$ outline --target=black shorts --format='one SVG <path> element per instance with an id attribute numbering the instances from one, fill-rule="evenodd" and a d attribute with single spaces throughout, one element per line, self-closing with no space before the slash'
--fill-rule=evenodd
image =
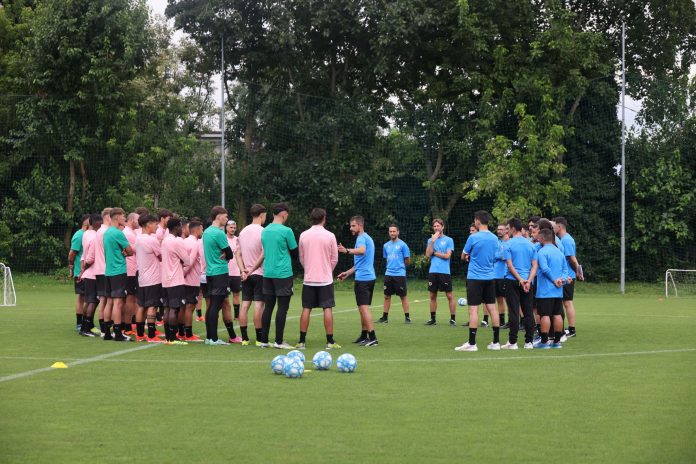
<path id="1" fill-rule="evenodd" d="M 242 301 L 263 301 L 263 276 L 258 274 L 253 274 L 248 276 L 246 280 L 242 282 Z"/>
<path id="2" fill-rule="evenodd" d="M 92 304 L 96 304 L 99 302 L 97 292 L 97 288 L 96 279 L 83 279 L 84 284 L 85 296 L 85 303 Z"/>
<path id="3" fill-rule="evenodd" d="M 293 277 L 281 278 L 271 278 L 263 277 L 263 296 L 289 296 L 293 295 Z"/>
<path id="4" fill-rule="evenodd" d="M 562 298 L 536 298 L 537 309 L 539 316 L 562 316 Z"/>
<path id="5" fill-rule="evenodd" d="M 566 283 L 563 287 L 563 295 L 562 300 L 565 301 L 573 301 L 574 293 L 574 291 L 575 279 L 569 284 Z"/>
<path id="6" fill-rule="evenodd" d="M 181 308 L 186 304 L 185 297 L 185 286 L 183 285 L 176 286 L 164 288 L 165 297 L 164 301 L 165 307 L 168 307 L 170 309 L 177 310 Z"/>
<path id="7" fill-rule="evenodd" d="M 502 278 L 500 279 L 495 279 L 495 295 L 497 298 L 500 297 L 505 297 L 506 293 L 506 279 Z"/>
<path id="8" fill-rule="evenodd" d="M 84 279 L 79 281 L 75 277 L 74 279 L 74 293 L 77 295 L 85 295 L 85 286 Z"/>
<path id="9" fill-rule="evenodd" d="M 228 285 L 232 293 L 238 293 L 241 291 L 242 285 L 241 277 L 239 276 L 229 276 L 229 283 Z"/>
<path id="10" fill-rule="evenodd" d="M 452 292 L 452 279 L 450 274 L 434 273 L 430 273 L 428 276 L 428 292 L 435 293 L 439 291 L 448 292 Z"/>
<path id="11" fill-rule="evenodd" d="M 105 275 L 96 275 L 96 286 L 97 296 L 107 296 L 106 284 L 106 280 Z"/>
<path id="12" fill-rule="evenodd" d="M 477 280 L 469 279 L 467 282 L 467 298 L 469 306 L 477 306 L 481 304 L 495 304 L 496 301 L 495 284 L 494 280 Z"/>
<path id="13" fill-rule="evenodd" d="M 198 298 L 200 290 L 200 287 L 196 286 L 185 285 L 185 297 L 184 297 L 186 305 L 194 305 L 198 303 Z"/>
<path id="14" fill-rule="evenodd" d="M 138 285 L 139 287 L 138 281 L 138 277 L 136 276 L 127 276 L 127 283 L 126 288 L 128 296 L 129 295 L 137 295 Z"/>
<path id="15" fill-rule="evenodd" d="M 208 298 L 207 282 L 200 284 L 200 290 L 204 298 Z"/>
<path id="16" fill-rule="evenodd" d="M 375 283 L 375 279 L 370 281 L 355 281 L 354 286 L 354 294 L 355 292 L 356 303 L 358 306 L 371 305 L 374 289 Z"/>
<path id="17" fill-rule="evenodd" d="M 127 288 L 127 275 L 125 274 L 121 274 L 113 276 L 106 276 L 106 296 L 109 298 L 124 298 L 128 295 Z"/>
<path id="18" fill-rule="evenodd" d="M 138 305 L 144 308 L 154 307 L 158 307 L 162 304 L 163 292 L 161 284 L 155 284 L 155 285 L 143 287 L 138 287 L 137 297 L 137 301 Z"/>
<path id="19" fill-rule="evenodd" d="M 385 296 L 390 296 L 395 294 L 399 296 L 399 297 L 403 297 L 407 295 L 407 282 L 405 276 L 388 276 L 384 275 L 384 284 L 383 288 Z"/>
<path id="20" fill-rule="evenodd" d="M 225 296 L 229 295 L 229 276 L 226 274 L 221 274 L 219 275 L 211 276 L 207 276 L 206 279 L 207 280 L 206 289 L 209 296 Z"/>
<path id="21" fill-rule="evenodd" d="M 310 309 L 315 308 L 332 308 L 335 306 L 334 289 L 333 284 L 322 286 L 313 286 L 303 285 L 302 294 L 302 307 Z"/>

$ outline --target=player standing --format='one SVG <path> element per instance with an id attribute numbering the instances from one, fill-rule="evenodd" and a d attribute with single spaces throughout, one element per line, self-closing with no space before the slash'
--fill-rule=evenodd
<path id="1" fill-rule="evenodd" d="M 135 253 L 138 272 L 138 292 L 137 296 L 138 306 L 136 313 L 136 341 L 146 341 L 152 343 L 162 342 L 156 337 L 156 321 L 157 309 L 162 303 L 163 293 L 162 289 L 161 254 L 161 245 L 155 234 L 157 229 L 158 219 L 154 216 L 146 214 L 139 217 L 139 222 L 141 233 L 136 237 Z M 147 336 L 145 336 L 145 324 L 147 320 Z"/>
<path id="2" fill-rule="evenodd" d="M 229 344 L 218 338 L 218 325 L 219 313 L 229 293 L 228 261 L 234 257 L 227 241 L 226 235 L 222 230 L 228 219 L 227 210 L 221 206 L 214 206 L 211 211 L 211 225 L 204 231 L 202 239 L 206 264 L 206 288 L 211 302 L 206 311 L 206 337 L 205 344 L 213 346 L 227 345 Z M 227 328 L 230 339 L 236 342 L 237 338 L 232 323 Z"/>
<path id="3" fill-rule="evenodd" d="M 437 297 L 439 291 L 445 292 L 448 302 L 450 313 L 450 326 L 456 326 L 456 308 L 452 290 L 452 281 L 450 267 L 450 259 L 454 249 L 454 243 L 452 238 L 444 234 L 444 220 L 437 218 L 432 221 L 434 233 L 428 240 L 425 254 L 431 260 L 428 278 L 428 289 L 430 297 L 430 320 L 425 323 L 425 325 L 436 325 Z"/>
<path id="4" fill-rule="evenodd" d="M 239 245 L 239 239 L 235 234 L 237 226 L 235 220 L 228 220 L 226 226 L 226 232 L 228 243 L 235 257 L 228 262 L 229 284 L 230 290 L 232 294 L 232 302 L 234 310 L 234 319 L 239 319 L 240 303 L 240 297 L 242 277 L 240 266 L 243 266 L 243 261 L 241 261 L 238 251 Z M 232 315 L 229 306 L 229 300 L 226 300 L 223 309 L 223 315 L 227 314 L 227 317 L 232 321 Z"/>
<path id="5" fill-rule="evenodd" d="M 406 268 L 410 263 L 410 251 L 408 245 L 399 238 L 399 227 L 395 224 L 391 224 L 388 229 L 388 232 L 390 240 L 383 245 L 383 257 L 386 261 L 386 270 L 384 278 L 384 303 L 383 316 L 376 322 L 381 323 L 388 323 L 388 319 L 391 303 L 391 296 L 395 294 L 400 297 L 405 317 L 405 323 L 411 324 L 409 304 L 407 296 Z"/>
<path id="6" fill-rule="evenodd" d="M 339 274 L 337 280 L 344 280 L 351 275 L 355 274 L 354 290 L 356 301 L 361 319 L 361 335 L 353 342 L 363 346 L 378 346 L 378 341 L 374 330 L 374 326 L 370 309 L 376 278 L 374 267 L 374 255 L 375 249 L 373 239 L 364 231 L 364 218 L 360 216 L 353 216 L 350 221 L 350 231 L 353 236 L 357 236 L 354 248 L 348 249 L 341 244 L 338 245 L 338 252 L 353 255 L 354 259 L 354 266 Z"/>
<path id="7" fill-rule="evenodd" d="M 574 239 L 567 231 L 568 223 L 564 217 L 557 217 L 554 219 L 555 225 L 555 233 L 561 240 L 563 247 L 563 252 L 567 261 L 567 269 L 569 277 L 573 280 L 563 287 L 563 302 L 568 322 L 568 328 L 567 337 L 576 337 L 575 321 L 574 292 L 575 279 L 583 281 L 584 277 L 581 267 L 576 257 L 576 244 Z"/>
<path id="8" fill-rule="evenodd" d="M 534 325 L 534 318 L 532 310 L 532 303 L 533 295 L 531 291 L 531 284 L 535 277 L 537 268 L 537 261 L 535 257 L 535 250 L 533 244 L 523 236 L 522 231 L 523 225 L 519 219 L 513 218 L 508 221 L 509 231 L 512 235 L 505 252 L 505 259 L 507 270 L 505 277 L 506 300 L 509 314 L 509 341 L 500 348 L 514 350 L 518 349 L 517 342 L 521 309 L 523 317 L 523 322 L 525 330 L 525 340 L 524 349 L 533 349 Z"/>
<path id="9" fill-rule="evenodd" d="M 203 233 L 202 223 L 196 220 L 191 220 L 188 225 L 189 229 L 189 235 L 184 241 L 185 246 L 191 260 L 191 266 L 186 269 L 184 277 L 185 293 L 185 298 L 186 304 L 183 318 L 184 330 L 184 341 L 189 342 L 198 342 L 203 341 L 197 336 L 193 334 L 192 326 L 193 312 L 198 302 L 198 298 L 200 290 L 200 283 L 202 268 L 199 243 Z"/>
<path id="10" fill-rule="evenodd" d="M 76 325 L 75 329 L 79 334 L 85 310 L 84 293 L 84 282 L 79 277 L 81 269 L 80 264 L 80 260 L 83 252 L 82 239 L 84 233 L 89 227 L 89 215 L 83 215 L 81 222 L 81 227 L 75 232 L 71 238 L 70 250 L 68 255 L 69 273 L 70 277 L 74 282 L 74 290 L 76 297 L 75 305 Z"/>
<path id="11" fill-rule="evenodd" d="M 165 323 L 165 343 L 179 345 L 187 343 L 177 339 L 178 312 L 186 305 L 184 269 L 191 266 L 191 259 L 181 236 L 182 230 L 181 219 L 170 217 L 167 223 L 167 229 L 169 233 L 165 235 L 161 245 L 162 263 L 162 285 L 165 297 L 164 305 L 165 309 L 164 319 Z"/>
<path id="12" fill-rule="evenodd" d="M 124 335 L 127 326 L 123 317 L 125 313 L 124 309 L 127 293 L 127 270 L 126 257 L 132 255 L 133 251 L 123 231 L 126 218 L 124 209 L 119 208 L 112 208 L 110 212 L 111 220 L 111 225 L 104 234 L 103 241 L 105 261 L 106 295 L 112 302 L 111 316 L 114 332 L 113 341 L 131 341 L 130 337 Z M 130 327 L 130 320 L 127 325 Z"/>
<path id="13" fill-rule="evenodd" d="M 130 326 L 133 322 L 137 307 L 137 292 L 138 288 L 137 267 L 137 262 L 135 254 L 126 257 L 127 277 L 127 295 L 125 303 L 124 321 L 129 327 L 125 334 L 131 336 L 136 334 Z M 140 214 L 133 212 L 128 215 L 123 232 L 129 242 L 131 249 L 135 251 L 135 244 L 139 229 L 138 219 Z"/>
<path id="14" fill-rule="evenodd" d="M 505 289 L 506 281 L 505 276 L 507 269 L 505 253 L 508 246 L 509 238 L 508 229 L 506 224 L 499 224 L 496 229 L 496 234 L 498 238 L 498 247 L 495 256 L 494 273 L 495 283 L 496 299 L 497 307 L 501 329 L 506 329 L 510 327 L 505 322 L 505 297 L 506 293 Z"/>
<path id="15" fill-rule="evenodd" d="M 562 348 L 561 339 L 563 335 L 562 302 L 563 292 L 562 287 L 566 281 L 572 281 L 564 272 L 564 266 L 565 258 L 560 250 L 554 245 L 555 237 L 551 230 L 542 228 L 538 233 L 542 247 L 537 253 L 537 257 L 539 269 L 537 276 L 536 302 L 540 318 L 541 330 L 541 341 L 535 344 L 533 348 Z M 555 336 L 553 343 L 549 343 L 549 332 L 553 323 Z"/>
<path id="16" fill-rule="evenodd" d="M 95 270 L 93 265 L 95 257 L 96 236 L 97 230 L 102 226 L 102 218 L 100 214 L 91 214 L 89 220 L 90 228 L 83 233 L 82 242 L 82 247 L 83 251 L 80 264 L 81 269 L 78 279 L 84 282 L 85 296 L 85 310 L 79 335 L 90 337 L 95 337 L 103 332 L 103 321 L 99 321 L 101 330 L 97 331 L 93 324 L 94 316 L 99 299 L 97 293 L 96 277 Z"/>
<path id="17" fill-rule="evenodd" d="M 469 236 L 465 245 L 464 251 L 469 261 L 469 266 L 467 274 L 467 297 L 469 308 L 469 341 L 455 348 L 456 351 L 477 351 L 476 338 L 478 323 L 478 306 L 482 303 L 486 305 L 492 320 L 493 340 L 487 347 L 491 350 L 500 350 L 499 335 L 499 320 L 495 305 L 496 299 L 495 294 L 494 271 L 495 254 L 498 246 L 498 238 L 488 230 L 489 213 L 485 211 L 476 211 L 475 216 L 475 223 L 478 229 L 477 233 Z"/>
<path id="18" fill-rule="evenodd" d="M 311 212 L 310 217 L 312 224 L 311 228 L 301 233 L 299 240 L 299 260 L 304 269 L 304 277 L 302 295 L 302 302 L 303 308 L 300 323 L 300 337 L 296 348 L 305 349 L 306 335 L 309 326 L 311 310 L 315 308 L 322 308 L 327 342 L 326 349 L 336 349 L 342 347 L 335 342 L 333 335 L 333 315 L 332 310 L 335 305 L 333 278 L 333 271 L 338 261 L 338 249 L 335 235 L 325 229 L 326 217 L 326 211 L 321 208 L 314 208 Z"/>
<path id="19" fill-rule="evenodd" d="M 256 334 L 255 345 L 261 347 L 262 329 L 262 319 L 264 308 L 263 283 L 263 261 L 264 257 L 261 236 L 267 215 L 266 208 L 259 204 L 253 204 L 249 210 L 252 217 L 252 223 L 243 228 L 239 235 L 239 249 L 246 273 L 242 282 L 242 302 L 239 319 L 240 329 L 242 333 L 242 346 L 249 345 L 249 339 L 247 334 L 248 318 L 248 312 L 253 301 L 254 306 L 253 319 Z M 254 271 L 250 272 L 253 267 Z"/>
<path id="20" fill-rule="evenodd" d="M 105 263 L 103 239 L 103 235 L 111 224 L 111 218 L 110 216 L 111 208 L 106 208 L 101 211 L 102 223 L 97 232 L 95 241 L 93 269 L 96 275 L 96 284 L 97 294 L 99 298 L 99 304 L 98 308 L 100 327 L 102 331 L 102 336 L 108 340 L 112 339 L 111 329 L 110 328 L 113 323 L 111 319 L 111 311 L 112 301 L 106 295 Z"/>

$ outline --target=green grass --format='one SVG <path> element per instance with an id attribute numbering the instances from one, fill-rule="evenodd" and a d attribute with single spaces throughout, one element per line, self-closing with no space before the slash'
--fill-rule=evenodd
<path id="1" fill-rule="evenodd" d="M 428 312 L 424 283 L 410 282 L 413 324 L 403 325 L 400 306 L 394 306 L 389 325 L 376 327 L 381 346 L 371 349 L 351 345 L 360 328 L 350 286 L 338 288 L 335 327 L 337 341 L 359 359 L 355 374 L 313 371 L 296 381 L 270 373 L 270 360 L 279 352 L 252 347 L 154 346 L 62 369 L 43 371 L 26 377 L 0 382 L 0 462 L 245 462 L 250 463 L 461 462 L 685 462 L 696 462 L 696 338 L 696 298 L 661 300 L 659 288 L 636 295 L 616 295 L 615 286 L 578 288 L 578 338 L 570 340 L 562 350 L 489 352 L 484 348 L 491 338 L 491 329 L 479 329 L 479 353 L 457 353 L 452 350 L 468 336 L 465 327 L 447 327 L 443 302 L 440 311 L 440 326 L 423 327 Z M 0 378 L 49 366 L 56 361 L 72 362 L 142 346 L 79 338 L 73 331 L 71 287 L 54 280 L 16 277 L 19 306 L 0 309 Z M 308 358 L 325 345 L 321 317 L 313 317 L 308 338 Z M 295 343 L 298 331 L 299 297 L 293 297 L 286 338 Z M 204 325 L 197 322 L 194 330 L 201 334 Z M 374 307 L 373 314 L 378 318 L 382 307 Z M 379 291 L 373 303 L 382 304 Z M 460 311 L 460 324 L 468 318 Z"/>

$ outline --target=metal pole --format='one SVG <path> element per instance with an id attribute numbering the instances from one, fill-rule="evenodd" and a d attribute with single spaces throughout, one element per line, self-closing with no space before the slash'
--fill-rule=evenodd
<path id="1" fill-rule="evenodd" d="M 622 24 L 622 83 L 621 94 L 622 116 L 621 151 L 621 228 L 620 245 L 621 249 L 620 254 L 620 293 L 625 294 L 625 255 L 626 251 L 625 238 L 626 206 L 626 195 L 625 191 L 626 179 L 625 141 L 626 137 L 625 110 L 625 86 L 626 82 L 625 71 L 625 23 Z"/>
<path id="2" fill-rule="evenodd" d="M 221 151 L 221 206 L 225 207 L 225 111 L 224 106 L 225 102 L 224 87 L 225 72 L 224 51 L 224 36 L 221 34 L 221 77 L 220 81 L 221 101 L 220 117 L 221 141 L 220 149 Z"/>

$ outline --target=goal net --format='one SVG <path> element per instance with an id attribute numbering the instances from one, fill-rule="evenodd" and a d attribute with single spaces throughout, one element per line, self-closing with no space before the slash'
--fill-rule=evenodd
<path id="1" fill-rule="evenodd" d="M 665 297 L 696 296 L 696 269 L 668 269 L 665 273 Z"/>
<path id="2" fill-rule="evenodd" d="M 2 294 L 0 300 L 0 306 L 16 306 L 16 295 L 12 277 L 11 269 L 2 263 L 0 263 L 0 278 L 2 279 L 0 283 L 0 290 L 2 290 Z"/>

